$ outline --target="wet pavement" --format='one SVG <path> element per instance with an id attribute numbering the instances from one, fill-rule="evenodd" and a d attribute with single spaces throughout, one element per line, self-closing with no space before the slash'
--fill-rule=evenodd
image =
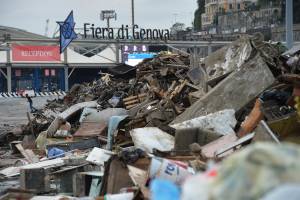
<path id="1" fill-rule="evenodd" d="M 0 127 L 6 124 L 9 125 L 17 125 L 26 124 L 28 120 L 27 119 L 26 112 L 30 112 L 29 105 L 26 98 L 0 98 Z M 55 96 L 51 97 L 52 96 L 48 97 L 37 97 L 33 98 L 33 106 L 38 109 L 43 107 L 47 101 L 47 99 L 52 100 L 50 99 L 55 99 Z"/>

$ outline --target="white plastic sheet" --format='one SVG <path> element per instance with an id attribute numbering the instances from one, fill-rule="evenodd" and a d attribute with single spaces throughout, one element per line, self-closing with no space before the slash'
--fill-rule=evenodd
<path id="1" fill-rule="evenodd" d="M 100 148 L 94 147 L 92 151 L 89 154 L 86 160 L 87 161 L 100 166 L 103 165 L 104 165 L 105 162 L 108 161 L 113 154 L 113 152 L 105 150 Z"/>
<path id="2" fill-rule="evenodd" d="M 154 127 L 144 127 L 146 128 L 141 128 L 133 129 L 130 133 L 131 136 L 133 141 L 136 148 L 139 148 L 149 153 L 152 153 L 154 148 L 159 150 L 162 151 L 169 151 L 173 149 L 175 141 L 174 137 L 164 132 L 158 128 Z"/>

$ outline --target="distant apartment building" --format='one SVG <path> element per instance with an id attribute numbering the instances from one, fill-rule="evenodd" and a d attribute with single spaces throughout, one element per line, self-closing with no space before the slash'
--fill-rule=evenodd
<path id="1" fill-rule="evenodd" d="M 217 12 L 218 12 L 219 0 L 205 0 L 205 14 L 204 12 L 201 16 L 202 24 L 202 29 L 208 28 L 209 27 L 214 24 L 214 19 Z"/>
<path id="2" fill-rule="evenodd" d="M 219 15 L 223 15 L 227 13 L 232 13 L 245 10 L 250 6 L 254 4 L 256 4 L 257 0 L 206 0 L 205 3 L 205 13 L 203 13 L 201 17 L 202 21 L 202 29 L 205 30 L 210 30 L 211 33 L 213 33 L 214 27 L 216 32 L 216 26 L 218 18 Z"/>
<path id="3" fill-rule="evenodd" d="M 218 30 L 218 33 L 222 34 L 241 33 L 245 33 L 250 31 L 261 30 L 269 29 L 278 26 L 279 23 L 280 25 L 281 12 L 282 7 L 271 7 L 267 8 L 263 8 L 258 10 L 249 10 L 232 12 L 230 13 L 228 12 L 217 16 L 218 20 L 216 26 Z"/>
<path id="4" fill-rule="evenodd" d="M 257 3 L 257 0 L 219 0 L 219 12 L 224 12 L 239 11 L 246 10 L 248 6 L 252 5 Z"/>

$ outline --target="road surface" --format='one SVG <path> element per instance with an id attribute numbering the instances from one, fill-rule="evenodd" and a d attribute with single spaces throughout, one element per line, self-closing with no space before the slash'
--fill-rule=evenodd
<path id="1" fill-rule="evenodd" d="M 0 127 L 6 124 L 11 125 L 15 125 L 17 126 L 23 124 L 27 124 L 28 120 L 27 119 L 26 113 L 30 111 L 29 106 L 29 105 L 26 98 L 0 98 Z M 48 97 L 38 97 L 32 98 L 33 102 L 33 106 L 38 109 L 43 107 L 46 103 L 48 98 L 50 100 L 55 98 L 55 96 L 52 96 Z"/>

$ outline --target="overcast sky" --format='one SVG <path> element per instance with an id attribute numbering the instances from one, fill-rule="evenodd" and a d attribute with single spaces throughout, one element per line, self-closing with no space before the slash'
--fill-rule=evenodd
<path id="1" fill-rule="evenodd" d="M 99 14 L 101 10 L 110 9 L 116 10 L 118 17 L 117 21 L 111 22 L 111 26 L 119 27 L 122 24 L 131 24 L 131 0 L 0 0 L 0 25 L 15 27 L 27 30 L 28 31 L 41 34 L 45 34 L 46 20 L 49 19 L 49 35 L 51 36 L 54 32 L 56 28 L 56 21 L 63 21 L 72 9 L 74 12 L 74 16 L 77 28 L 83 27 L 83 23 L 93 23 L 98 26 L 104 27 L 106 23 L 100 20 Z M 196 0 L 135 0 L 135 21 L 140 27 L 147 28 L 170 28 L 172 24 L 174 24 L 176 18 L 178 22 L 186 23 L 186 26 L 190 26 L 193 18 L 194 12 L 197 7 Z"/>

